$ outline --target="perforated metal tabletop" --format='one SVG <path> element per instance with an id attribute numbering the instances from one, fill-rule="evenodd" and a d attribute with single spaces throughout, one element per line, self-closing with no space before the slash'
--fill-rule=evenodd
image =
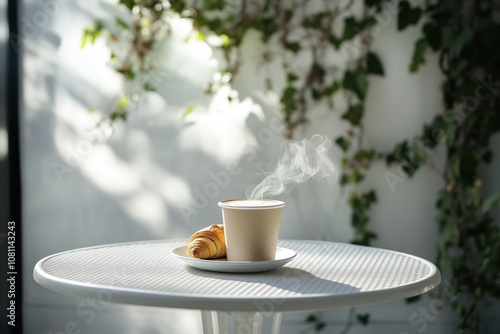
<path id="1" fill-rule="evenodd" d="M 204 271 L 187 266 L 170 254 L 173 249 L 185 245 L 186 241 L 152 241 L 116 244 L 73 250 L 49 256 L 39 261 L 34 270 L 34 278 L 40 285 L 57 292 L 79 297 L 99 296 L 105 301 L 142 305 L 203 310 L 255 312 L 276 312 L 330 309 L 380 303 L 422 294 L 436 287 L 440 281 L 440 271 L 429 261 L 410 255 L 376 248 L 321 241 L 279 241 L 280 246 L 294 250 L 297 254 L 295 259 L 283 267 L 272 271 L 252 274 L 233 274 Z"/>

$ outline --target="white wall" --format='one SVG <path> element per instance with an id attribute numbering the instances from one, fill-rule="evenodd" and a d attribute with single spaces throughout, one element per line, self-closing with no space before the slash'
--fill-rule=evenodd
<path id="1" fill-rule="evenodd" d="M 180 42 L 181 36 L 166 44 L 159 52 L 164 52 L 163 66 L 169 70 L 158 73 L 160 80 L 159 93 L 148 94 L 137 111 L 126 124 L 118 124 L 109 142 L 90 146 L 86 135 L 96 122 L 96 116 L 86 112 L 89 107 L 105 109 L 110 107 L 121 88 L 121 79 L 105 64 L 109 53 L 103 41 L 80 51 L 82 32 L 96 16 L 105 15 L 105 7 L 96 0 L 81 2 L 62 0 L 41 1 L 25 0 L 23 17 L 24 73 L 24 107 L 22 117 L 22 141 L 25 272 L 31 272 L 36 262 L 49 254 L 74 248 L 123 241 L 170 238 L 185 238 L 201 227 L 221 221 L 218 200 L 243 196 L 246 187 L 258 182 L 260 177 L 255 174 L 261 164 L 275 162 L 284 139 L 274 125 L 279 98 L 263 92 L 261 83 L 255 80 L 257 57 L 260 47 L 253 35 L 247 41 L 246 64 L 235 84 L 242 100 L 230 106 L 222 94 L 211 98 L 202 94 L 202 88 L 213 72 L 208 51 L 200 45 L 193 47 Z M 389 25 L 380 29 L 373 47 L 385 65 L 386 77 L 371 79 L 365 121 L 367 125 L 366 141 L 378 149 L 388 150 L 395 141 L 417 134 L 425 122 L 441 109 L 440 77 L 435 58 L 431 57 L 418 74 L 410 75 L 407 70 L 418 28 L 412 28 L 397 34 L 393 17 Z M 107 305 L 91 322 L 77 314 L 75 308 L 84 301 L 47 291 L 27 276 L 25 280 L 26 333 L 61 333 L 68 322 L 75 321 L 85 333 L 196 333 L 201 331 L 199 315 L 193 311 L 155 309 L 130 306 Z M 411 253 L 434 261 L 437 230 L 434 222 L 436 191 L 442 186 L 438 172 L 424 166 L 413 179 L 398 184 L 392 192 L 384 178 L 385 165 L 379 163 L 371 170 L 366 186 L 377 189 L 379 200 L 372 213 L 372 227 L 380 234 L 375 246 Z M 280 198 L 287 202 L 282 223 L 281 238 L 319 239 L 348 242 L 352 236 L 345 194 L 338 186 L 331 189 L 320 182 L 311 182 Z M 418 304 L 406 305 L 403 301 L 361 309 L 372 314 L 373 324 L 365 329 L 355 325 L 352 333 L 392 332 L 417 332 L 408 322 L 409 315 L 430 304 L 427 296 Z M 342 110 L 330 111 L 321 104 L 310 112 L 310 123 L 296 132 L 297 139 L 319 133 L 334 139 L 345 130 L 345 124 L 338 119 Z M 233 161 L 240 172 L 232 176 L 228 185 L 217 187 L 218 194 L 204 203 L 198 213 L 185 220 L 182 209 L 187 207 L 197 194 L 214 181 L 211 175 L 228 171 L 227 164 Z M 452 318 L 445 313 L 430 323 L 426 333 L 454 333 Z M 306 314 L 285 316 L 283 333 L 304 333 Z M 323 313 L 324 319 L 336 321 L 336 332 L 348 316 L 345 311 Z M 185 105 L 203 105 L 186 119 L 181 118 Z M 443 152 L 437 150 L 432 156 L 438 170 L 442 165 Z M 53 167 L 63 165 L 74 165 L 59 177 Z M 339 166 L 340 151 L 332 146 L 331 155 Z M 51 3 L 52 7 L 43 9 L 41 3 Z M 271 141 L 261 136 L 272 133 Z"/>

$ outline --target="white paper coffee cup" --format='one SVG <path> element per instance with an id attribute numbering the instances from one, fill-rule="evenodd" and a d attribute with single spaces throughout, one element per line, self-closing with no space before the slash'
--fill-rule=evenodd
<path id="1" fill-rule="evenodd" d="M 253 200 L 238 199 L 234 200 L 227 200 L 217 203 L 222 209 L 222 213 L 225 232 L 226 249 L 228 261 L 270 261 L 275 259 L 282 209 L 286 203 L 276 200 Z"/>

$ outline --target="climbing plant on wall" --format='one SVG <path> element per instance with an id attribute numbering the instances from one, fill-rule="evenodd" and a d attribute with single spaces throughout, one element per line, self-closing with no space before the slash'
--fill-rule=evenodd
<path id="1" fill-rule="evenodd" d="M 438 264 L 444 272 L 449 271 L 458 286 L 465 287 L 463 297 L 454 300 L 454 308 L 460 316 L 460 329 L 463 333 L 478 331 L 480 306 L 486 297 L 500 297 L 500 233 L 491 214 L 492 208 L 500 202 L 500 193 L 487 194 L 482 191 L 480 166 L 493 160 L 490 138 L 499 131 L 500 50 L 494 48 L 500 27 L 495 20 L 500 7 L 492 0 L 468 1 L 430 0 L 422 7 L 414 7 L 407 1 L 369 0 L 328 1 L 298 0 L 289 1 L 267 0 L 232 1 L 214 0 L 197 1 L 119 0 L 121 12 L 114 20 L 96 20 L 92 26 L 84 31 L 82 47 L 104 35 L 111 49 L 110 66 L 123 75 L 125 89 L 114 108 L 102 121 L 111 123 L 118 120 L 126 120 L 134 104 L 141 95 L 155 90 L 155 74 L 159 66 L 153 52 L 159 43 L 170 36 L 174 20 L 189 20 L 193 30 L 186 36 L 186 40 L 206 41 L 221 58 L 219 71 L 204 89 L 209 95 L 222 86 L 231 85 L 243 62 L 241 47 L 250 32 L 258 32 L 262 46 L 261 63 L 281 65 L 283 77 L 277 79 L 265 73 L 262 79 L 267 89 L 277 92 L 280 97 L 285 137 L 292 138 L 296 128 L 307 122 L 310 107 L 319 104 L 339 113 L 348 126 L 346 134 L 336 135 L 336 144 L 343 151 L 341 185 L 349 189 L 349 203 L 352 209 L 351 222 L 354 232 L 353 244 L 369 245 L 378 236 L 369 228 L 370 210 L 377 200 L 375 189 L 365 189 L 363 181 L 373 162 L 385 160 L 389 165 L 400 165 L 404 175 L 387 173 L 386 178 L 390 184 L 412 176 L 425 164 L 428 156 L 439 145 L 446 146 L 447 160 L 443 173 L 444 187 L 438 194 L 439 215 L 437 221 L 442 237 L 438 247 Z M 420 136 L 397 143 L 390 152 L 378 152 L 363 141 L 365 104 L 371 76 L 384 76 L 384 67 L 377 54 L 370 50 L 371 43 L 381 25 L 385 26 L 389 16 L 395 18 L 399 30 L 416 25 L 422 28 L 422 37 L 416 41 L 413 56 L 409 61 L 409 71 L 414 72 L 424 65 L 428 52 L 438 52 L 443 76 L 443 111 L 424 127 Z M 368 323 L 370 315 L 351 312 L 348 328 L 354 319 L 364 324 Z M 307 320 L 320 332 L 326 323 L 312 314 Z M 188 106 L 185 115 L 194 110 Z"/>
<path id="2" fill-rule="evenodd" d="M 408 176 L 413 175 L 438 145 L 444 145 L 446 149 L 446 161 L 443 173 L 443 188 L 439 191 L 436 205 L 439 211 L 437 222 L 442 237 L 438 245 L 438 266 L 453 278 L 455 286 L 460 288 L 460 297 L 453 300 L 453 308 L 460 317 L 459 333 L 480 333 L 480 315 L 489 301 L 500 299 L 500 231 L 498 221 L 493 220 L 492 209 L 500 203 L 500 191 L 485 192 L 480 169 L 493 160 L 492 140 L 494 135 L 500 132 L 500 49 L 494 47 L 499 41 L 500 26 L 499 22 L 500 6 L 499 1 L 447 1 L 430 1 L 423 8 L 406 6 L 399 17 L 413 13 L 425 13 L 420 20 L 420 15 L 414 15 L 414 21 L 422 20 L 422 36 L 416 42 L 409 69 L 413 73 L 425 64 L 426 55 L 435 51 L 439 56 L 439 65 L 444 77 L 442 89 L 444 110 L 424 127 L 420 136 L 412 142 L 404 141 L 398 144 L 394 152 L 387 157 L 388 163 L 401 163 Z"/>

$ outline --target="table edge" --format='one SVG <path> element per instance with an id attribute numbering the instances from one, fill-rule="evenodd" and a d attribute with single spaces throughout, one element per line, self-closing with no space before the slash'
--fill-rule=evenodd
<path id="1" fill-rule="evenodd" d="M 68 250 L 47 256 L 39 260 L 35 266 L 33 272 L 34 280 L 40 285 L 52 291 L 80 298 L 93 297 L 105 302 L 186 309 L 228 311 L 253 311 L 270 312 L 307 311 L 333 309 L 368 305 L 388 302 L 415 296 L 428 292 L 438 286 L 441 280 L 441 276 L 438 268 L 428 260 L 409 254 L 381 248 L 353 245 L 351 246 L 376 249 L 411 257 L 421 261 L 429 267 L 430 271 L 425 277 L 418 281 L 393 288 L 357 293 L 348 293 L 334 296 L 326 294 L 310 296 L 299 296 L 283 298 L 261 297 L 257 298 L 253 297 L 225 297 L 205 295 L 201 296 L 155 292 L 144 290 L 125 288 L 116 288 L 109 286 L 85 283 L 59 278 L 45 272 L 42 266 L 45 261 L 56 256 L 73 252 L 91 249 L 120 246 L 144 243 L 183 242 L 183 239 L 162 239 L 108 244 Z M 347 244 L 343 243 L 317 240 L 280 240 L 280 242 L 289 241 Z M 217 299 L 217 307 L 214 307 L 214 299 Z"/>

